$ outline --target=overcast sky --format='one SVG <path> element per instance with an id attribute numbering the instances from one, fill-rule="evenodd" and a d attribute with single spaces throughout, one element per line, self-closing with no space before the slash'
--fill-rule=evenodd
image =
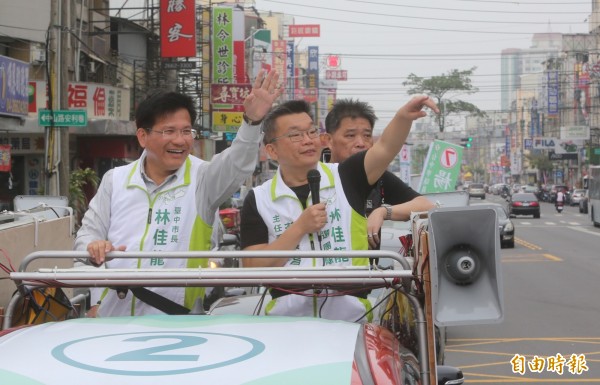
<path id="1" fill-rule="evenodd" d="M 409 98 L 402 83 L 411 72 L 423 77 L 442 74 L 452 69 L 466 70 L 476 65 L 477 69 L 472 79 L 481 92 L 464 98 L 484 110 L 500 110 L 500 52 L 506 48 L 530 48 L 533 34 L 541 32 L 588 33 L 588 18 L 591 12 L 591 0 L 385 0 L 255 0 L 255 7 L 262 12 L 274 11 L 294 15 L 296 24 L 321 24 L 321 37 L 296 39 L 298 46 L 318 45 L 322 57 L 332 54 L 342 55 L 342 69 L 348 70 L 348 81 L 339 82 L 338 97 L 357 97 L 373 104 L 380 119 L 375 129 L 382 129 L 401 105 Z M 145 0 L 111 0 L 111 6 L 139 6 Z"/>
<path id="2" fill-rule="evenodd" d="M 533 32 L 589 33 L 587 19 L 591 11 L 591 0 L 526 0 L 522 1 L 496 0 L 378 0 L 369 1 L 349 0 L 255 0 L 258 11 L 277 11 L 296 16 L 295 24 L 321 24 L 321 38 L 303 38 L 299 46 L 318 45 L 322 56 L 333 53 L 342 55 L 342 68 L 348 70 L 348 82 L 339 82 L 338 97 L 358 97 L 373 104 L 380 119 L 376 128 L 382 129 L 397 109 L 409 98 L 402 83 L 410 73 L 425 77 L 444 73 L 452 69 L 464 70 L 477 66 L 473 82 L 481 91 L 465 99 L 485 110 L 500 110 L 500 52 L 506 48 L 530 48 Z"/>

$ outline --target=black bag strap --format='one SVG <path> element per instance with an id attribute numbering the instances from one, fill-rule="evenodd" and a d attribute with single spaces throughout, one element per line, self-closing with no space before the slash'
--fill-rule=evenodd
<path id="1" fill-rule="evenodd" d="M 165 313 L 171 315 L 182 315 L 189 314 L 191 310 L 169 299 L 146 288 L 142 287 L 133 287 L 129 289 L 133 295 L 141 301 Z"/>

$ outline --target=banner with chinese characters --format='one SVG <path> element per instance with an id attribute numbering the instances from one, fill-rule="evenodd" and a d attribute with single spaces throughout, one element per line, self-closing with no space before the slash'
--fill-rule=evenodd
<path id="1" fill-rule="evenodd" d="M 72 82 L 68 84 L 68 109 L 86 109 L 88 120 L 93 119 L 111 119 L 128 121 L 130 117 L 130 91 L 126 89 L 109 86 L 93 83 L 78 83 Z"/>
<path id="2" fill-rule="evenodd" d="M 3 144 L 5 145 L 0 145 L 0 172 L 10 172 L 11 170 L 11 146 L 9 145 Z"/>
<path id="3" fill-rule="evenodd" d="M 288 95 L 288 99 L 292 99 L 294 94 L 295 84 L 295 60 L 294 53 L 295 49 L 293 40 L 287 41 L 286 48 L 286 77 L 288 80 L 286 86 Z"/>
<path id="4" fill-rule="evenodd" d="M 211 104 L 217 104 L 221 103 L 225 104 L 242 105 L 246 97 L 251 93 L 252 87 L 250 84 L 211 84 Z"/>
<path id="5" fill-rule="evenodd" d="M 288 28 L 288 34 L 290 38 L 299 37 L 320 37 L 320 25 L 316 24 L 307 24 L 305 25 L 290 25 Z"/>
<path id="6" fill-rule="evenodd" d="M 308 46 L 308 60 L 307 79 L 307 83 L 306 88 L 314 88 L 318 89 L 319 81 L 319 46 Z"/>
<path id="7" fill-rule="evenodd" d="M 286 69 L 286 50 L 287 42 L 284 40 L 273 40 L 272 43 L 273 56 L 272 57 L 272 68 L 279 73 L 279 85 L 283 84 L 284 86 L 286 83 L 286 78 L 287 74 Z"/>
<path id="8" fill-rule="evenodd" d="M 213 130 L 218 131 L 237 132 L 239 128 L 243 121 L 243 112 L 217 111 L 212 112 L 213 126 Z"/>
<path id="9" fill-rule="evenodd" d="M 434 140 L 429 149 L 424 165 L 419 187 L 419 193 L 449 192 L 454 191 L 460 172 L 462 160 L 462 146 L 438 140 Z"/>
<path id="10" fill-rule="evenodd" d="M 195 0 L 180 0 L 176 1 L 170 0 L 160 0 L 160 24 L 161 46 L 161 57 L 196 57 L 196 28 L 195 5 Z"/>
<path id="11" fill-rule="evenodd" d="M 334 70 L 326 70 L 326 80 L 337 80 L 346 81 L 347 79 L 347 70 L 341 70 L 338 69 Z"/>
<path id="12" fill-rule="evenodd" d="M 294 99 L 299 100 L 304 100 L 309 103 L 313 103 L 317 102 L 318 91 L 317 88 L 309 88 L 311 89 L 303 88 L 297 88 L 294 92 Z"/>
<path id="13" fill-rule="evenodd" d="M 29 92 L 28 86 L 29 76 L 29 64 L 24 62 L 0 55 L 0 115 L 21 116 L 25 116 L 28 114 Z"/>
<path id="14" fill-rule="evenodd" d="M 214 7 L 213 12 L 212 24 L 213 28 L 212 41 L 213 42 L 212 83 L 225 84 L 233 82 L 233 13 L 232 8 L 222 7 Z"/>

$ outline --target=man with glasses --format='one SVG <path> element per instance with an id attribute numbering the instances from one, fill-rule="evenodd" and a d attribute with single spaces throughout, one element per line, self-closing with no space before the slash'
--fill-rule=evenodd
<path id="1" fill-rule="evenodd" d="M 209 250 L 212 227 L 219 205 L 231 196 L 254 171 L 256 162 L 263 118 L 282 91 L 277 85 L 278 75 L 274 70 L 266 75 L 261 71 L 255 81 L 251 92 L 244 102 L 244 120 L 230 148 L 213 157 L 211 161 L 204 161 L 190 154 L 197 133 L 193 126 L 197 115 L 193 101 L 189 96 L 173 92 L 157 92 L 141 102 L 136 112 L 137 139 L 144 150 L 138 160 L 128 165 L 112 169 L 106 173 L 84 217 L 75 242 L 75 250 L 88 250 L 91 263 L 97 266 L 104 264 L 106 268 L 174 268 L 207 266 L 206 259 L 130 259 L 120 258 L 107 260 L 106 255 L 112 251 L 168 251 Z M 150 288 L 166 306 L 156 306 L 155 301 L 141 300 L 142 294 L 101 288 L 92 290 L 92 303 L 97 303 L 97 315 L 106 316 L 157 314 L 164 312 L 183 314 L 193 307 L 196 299 L 203 296 L 205 288 Z"/>
<path id="2" fill-rule="evenodd" d="M 428 107 L 438 112 L 436 104 L 426 96 L 417 96 L 399 109 L 383 133 L 381 139 L 367 151 L 355 154 L 340 164 L 320 164 L 321 140 L 310 113 L 310 106 L 304 101 L 289 101 L 273 109 L 267 116 L 263 124 L 265 149 L 270 158 L 280 163 L 274 178 L 248 192 L 243 206 L 241 217 L 241 245 L 244 250 L 368 250 L 365 210 L 365 200 L 377 181 L 400 150 L 408 135 L 413 121 L 426 115 L 422 108 Z M 367 314 L 366 319 L 370 319 L 370 305 L 364 292 L 353 296 L 336 294 L 331 290 L 320 292 L 311 289 L 293 293 L 272 288 L 271 295 L 273 299 L 265 308 L 266 314 L 308 316 L 355 321 Z M 244 258 L 243 267 L 317 266 L 330 265 L 368 265 L 368 259 L 326 258 L 312 260 L 292 258 Z M 320 203 L 311 205 L 308 171 L 317 169 L 320 175 Z"/>

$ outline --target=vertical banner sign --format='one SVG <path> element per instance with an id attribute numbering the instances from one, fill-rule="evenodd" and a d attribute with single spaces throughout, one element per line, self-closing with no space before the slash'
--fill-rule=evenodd
<path id="1" fill-rule="evenodd" d="M 307 83 L 306 88 L 318 89 L 319 81 L 319 46 L 308 46 L 308 60 L 307 79 Z"/>
<path id="2" fill-rule="evenodd" d="M 462 161 L 462 146 L 438 140 L 434 140 L 429 149 L 425 162 L 419 188 L 420 193 L 449 192 L 454 190 L 457 183 Z"/>
<path id="3" fill-rule="evenodd" d="M 286 50 L 286 77 L 288 81 L 287 86 L 288 100 L 294 99 L 293 98 L 295 86 L 294 76 L 295 76 L 294 70 L 295 66 L 294 49 L 294 41 L 287 41 Z"/>
<path id="4" fill-rule="evenodd" d="M 234 57 L 235 79 L 234 83 L 242 84 L 249 83 L 249 79 L 246 75 L 245 64 L 245 44 L 243 40 L 239 41 L 234 41 L 233 45 L 234 47 Z"/>
<path id="5" fill-rule="evenodd" d="M 1 145 L 0 146 L 0 172 L 10 172 L 11 170 L 11 145 L 7 144 L 3 144 Z"/>
<path id="6" fill-rule="evenodd" d="M 557 116 L 559 111 L 559 86 L 558 71 L 552 70 L 547 72 L 547 88 L 548 94 L 547 96 L 548 116 Z"/>
<path id="7" fill-rule="evenodd" d="M 591 101 L 590 94 L 590 81 L 589 62 L 577 62 L 575 65 L 575 79 L 574 102 L 575 115 L 576 119 L 574 124 L 578 125 L 583 125 L 587 124 L 589 117 Z"/>
<path id="8" fill-rule="evenodd" d="M 286 59 L 286 52 L 287 44 L 285 40 L 272 40 L 273 58 L 272 56 L 273 64 L 273 68 L 279 73 L 280 79 L 279 77 L 280 84 L 286 85 L 287 78 Z"/>
<path id="9" fill-rule="evenodd" d="M 161 46 L 161 57 L 196 57 L 196 28 L 195 5 L 195 0 L 180 0 L 176 1 L 170 0 L 160 0 L 160 24 Z"/>
<path id="10" fill-rule="evenodd" d="M 223 84 L 233 83 L 233 24 L 232 20 L 233 12 L 231 8 L 221 7 L 215 7 L 213 10 L 213 21 L 212 19 L 213 29 L 212 39 L 213 45 L 213 59 L 212 66 L 213 66 L 212 83 Z"/>
<path id="11" fill-rule="evenodd" d="M 29 77 L 29 64 L 27 63 L 0 55 L 0 114 L 15 116 L 27 116 L 29 105 L 29 93 L 28 89 Z"/>

